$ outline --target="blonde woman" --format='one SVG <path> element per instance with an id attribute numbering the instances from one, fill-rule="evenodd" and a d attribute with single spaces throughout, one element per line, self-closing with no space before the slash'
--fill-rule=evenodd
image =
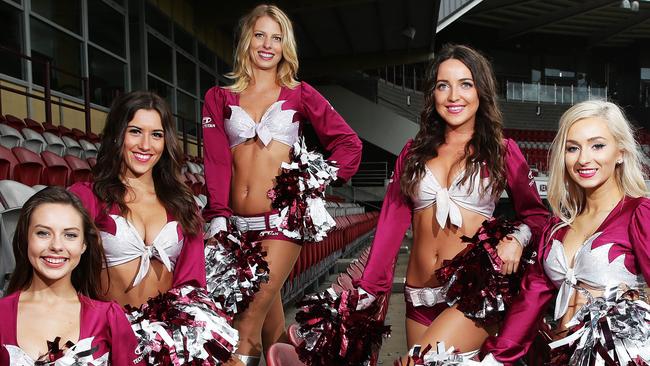
<path id="1" fill-rule="evenodd" d="M 567 325 L 573 318 L 580 319 L 580 311 L 596 302 L 598 296 L 612 296 L 610 289 L 622 284 L 643 293 L 650 275 L 650 200 L 645 198 L 646 190 L 641 163 L 643 158 L 628 122 L 618 106 L 604 101 L 586 101 L 573 106 L 561 118 L 558 133 L 552 144 L 550 160 L 551 168 L 548 197 L 554 216 L 547 225 L 538 249 L 538 261 L 527 272 L 520 295 L 509 311 L 499 336 L 488 339 L 482 348 L 485 353 L 491 352 L 498 361 L 510 366 L 526 353 L 538 331 L 538 324 L 551 301 L 555 301 L 554 317 L 560 327 L 554 331 L 555 338 L 561 338 Z M 569 364 L 582 365 L 598 357 L 597 350 L 614 351 L 606 345 L 577 341 L 573 344 L 566 339 L 554 344 L 566 353 L 556 364 Z M 611 354 L 619 365 L 627 365 L 625 357 L 634 358 L 635 351 L 646 362 L 650 362 L 650 340 L 641 340 L 639 344 L 625 342 L 623 349 L 634 346 L 639 349 L 621 352 L 621 347 Z M 588 328 L 581 333 L 600 332 L 599 328 Z M 614 343 L 618 339 L 614 331 L 612 338 Z M 592 319 L 592 324 L 599 323 Z"/>
<path id="2" fill-rule="evenodd" d="M 274 179 L 280 172 L 281 163 L 289 161 L 291 148 L 298 141 L 303 122 L 310 121 L 322 145 L 332 153 L 329 159 L 338 162 L 338 179 L 346 181 L 357 171 L 361 155 L 361 143 L 356 134 L 324 98 L 310 85 L 296 80 L 298 65 L 296 46 L 291 23 L 286 14 L 273 5 L 259 5 L 242 19 L 240 36 L 235 55 L 234 70 L 229 76 L 234 82 L 230 87 L 214 87 L 206 93 L 202 120 L 205 143 L 205 169 L 209 200 L 203 216 L 212 223 L 206 237 L 210 238 L 225 229 L 228 217 L 248 240 L 261 240 L 270 270 L 270 281 L 263 285 L 246 311 L 238 315 L 235 322 L 240 338 L 238 353 L 245 365 L 257 365 L 262 350 L 284 337 L 284 315 L 280 295 L 280 290 L 300 253 L 302 240 L 285 235 L 277 226 L 278 212 L 272 209 L 268 193 L 276 184 Z"/>

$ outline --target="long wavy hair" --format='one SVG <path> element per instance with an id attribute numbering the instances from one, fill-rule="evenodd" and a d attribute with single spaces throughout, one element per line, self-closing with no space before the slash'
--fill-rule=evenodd
<path id="1" fill-rule="evenodd" d="M 419 184 L 425 173 L 425 165 L 427 161 L 438 156 L 438 148 L 445 143 L 446 121 L 437 113 L 434 93 L 439 65 L 445 61 L 452 59 L 462 62 L 471 72 L 479 99 L 473 135 L 464 150 L 465 172 L 458 184 L 462 185 L 469 179 L 472 186 L 474 178 L 483 163 L 489 174 L 489 183 L 485 186 L 481 186 L 482 194 L 491 190 L 493 197 L 498 197 L 506 186 L 504 159 L 494 157 L 503 157 L 505 153 L 502 130 L 503 128 L 502 115 L 497 104 L 497 85 L 490 62 L 479 52 L 467 46 L 447 44 L 437 54 L 429 67 L 428 78 L 425 87 L 425 96 L 424 109 L 421 114 L 419 130 L 413 141 L 410 152 L 406 159 L 403 173 L 400 179 L 401 192 L 411 198 L 416 197 Z"/>
<path id="2" fill-rule="evenodd" d="M 114 101 L 106 118 L 101 145 L 97 158 L 97 163 L 93 169 L 94 181 L 93 190 L 96 196 L 101 198 L 106 204 L 106 210 L 116 204 L 124 217 L 130 212 L 124 200 L 128 189 L 122 180 L 125 167 L 123 152 L 124 138 L 128 124 L 138 110 L 155 110 L 160 116 L 164 133 L 164 150 L 160 159 L 155 165 L 152 172 L 155 191 L 158 198 L 168 212 L 180 223 L 185 234 L 194 235 L 198 234 L 201 228 L 202 220 L 198 213 L 197 207 L 191 190 L 186 186 L 182 177 L 181 168 L 184 157 L 177 138 L 177 132 L 167 103 L 159 96 L 152 92 L 136 91 L 120 96 Z"/>
<path id="3" fill-rule="evenodd" d="M 71 281 L 73 286 L 77 292 L 94 299 L 100 299 L 101 289 L 100 275 L 105 258 L 98 230 L 91 219 L 83 205 L 76 195 L 67 191 L 63 188 L 54 186 L 43 189 L 31 197 L 23 206 L 18 221 L 12 244 L 16 266 L 9 283 L 7 293 L 8 294 L 27 289 L 32 283 L 34 271 L 28 257 L 29 228 L 32 215 L 36 208 L 44 204 L 60 204 L 72 206 L 81 216 L 83 225 L 83 237 L 86 250 L 82 253 L 79 264 L 72 270 Z"/>
<path id="4" fill-rule="evenodd" d="M 279 63 L 277 69 L 277 75 L 276 79 L 279 85 L 290 88 L 294 88 L 300 83 L 296 80 L 299 65 L 296 42 L 291 21 L 287 15 L 275 5 L 260 4 L 242 18 L 239 23 L 239 38 L 234 57 L 234 64 L 233 71 L 225 75 L 234 81 L 233 85 L 227 87 L 232 91 L 238 93 L 244 91 L 248 86 L 252 80 L 253 76 L 252 61 L 249 52 L 250 43 L 253 37 L 253 29 L 257 20 L 263 16 L 268 16 L 277 22 L 280 26 L 282 33 L 282 58 Z"/>
<path id="5" fill-rule="evenodd" d="M 613 137 L 622 153 L 622 163 L 616 165 L 615 174 L 616 182 L 626 196 L 633 197 L 641 197 L 646 195 L 647 191 L 644 179 L 642 164 L 649 164 L 646 157 L 635 140 L 633 130 L 620 107 L 613 103 L 604 101 L 593 100 L 579 103 L 568 109 L 560 119 L 558 132 L 551 145 L 550 154 L 550 169 L 548 193 L 548 200 L 554 214 L 563 221 L 558 226 L 570 225 L 585 208 L 586 193 L 567 173 L 567 167 L 565 161 L 566 142 L 569 129 L 577 122 L 586 118 L 599 118 L 605 121 Z"/>

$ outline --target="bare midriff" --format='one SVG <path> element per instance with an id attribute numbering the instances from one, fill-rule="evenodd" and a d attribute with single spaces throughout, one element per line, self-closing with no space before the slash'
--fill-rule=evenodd
<path id="1" fill-rule="evenodd" d="M 172 287 L 173 281 L 173 273 L 168 271 L 162 262 L 151 257 L 149 270 L 146 275 L 137 286 L 132 287 L 132 283 L 139 269 L 141 259 L 138 258 L 131 261 L 102 270 L 102 289 L 108 289 L 105 298 L 117 301 L 121 305 L 129 304 L 136 307 L 144 303 L 150 298 L 166 292 Z"/>
<path id="2" fill-rule="evenodd" d="M 289 162 L 290 146 L 274 140 L 265 146 L 255 138 L 236 146 L 232 149 L 233 167 L 230 196 L 233 213 L 237 215 L 255 215 L 271 211 L 271 201 L 267 196 L 268 191 L 275 186 L 275 177 L 279 174 L 282 162 Z"/>
<path id="3" fill-rule="evenodd" d="M 452 259 L 465 248 L 466 244 L 462 242 L 460 238 L 465 235 L 471 237 L 479 228 L 486 217 L 478 213 L 460 208 L 464 224 L 460 228 L 447 224 L 447 227 L 441 228 L 435 218 L 436 204 L 414 212 L 412 225 L 413 231 L 413 244 L 411 250 L 407 269 L 406 282 L 409 286 L 418 287 L 438 287 L 442 285 L 438 281 L 434 272 L 441 267 L 444 260 Z"/>

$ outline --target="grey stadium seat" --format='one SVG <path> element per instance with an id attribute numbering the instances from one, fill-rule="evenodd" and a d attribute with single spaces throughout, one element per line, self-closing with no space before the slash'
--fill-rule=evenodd
<path id="1" fill-rule="evenodd" d="M 84 139 L 80 139 L 79 142 L 80 145 L 84 151 L 84 154 L 86 159 L 91 158 L 96 158 L 98 153 L 98 150 L 96 146 L 92 143 Z"/>
<path id="2" fill-rule="evenodd" d="M 28 128 L 25 128 L 21 131 L 25 138 L 22 146 L 38 154 L 39 154 L 44 150 L 47 143 L 41 134 L 38 132 Z"/>
<path id="3" fill-rule="evenodd" d="M 15 264 L 12 247 L 12 242 L 18 219 L 23 205 L 36 191 L 30 187 L 19 182 L 8 180 L 0 180 L 0 197 L 2 201 L 3 209 L 0 213 L 0 288 L 4 288 L 6 277 L 14 270 Z"/>
<path id="4" fill-rule="evenodd" d="M 0 145 L 1 145 L 10 149 L 17 146 L 22 146 L 23 141 L 23 137 L 18 130 L 10 126 L 4 124 L 0 124 Z"/>
<path id="5" fill-rule="evenodd" d="M 66 146 L 66 155 L 72 155 L 82 159 L 84 159 L 83 150 L 79 142 L 68 136 L 62 136 L 61 138 Z"/>
<path id="6" fill-rule="evenodd" d="M 47 143 L 45 150 L 50 151 L 60 156 L 64 156 L 66 148 L 66 146 L 63 141 L 60 137 L 50 132 L 43 132 L 43 136 Z"/>

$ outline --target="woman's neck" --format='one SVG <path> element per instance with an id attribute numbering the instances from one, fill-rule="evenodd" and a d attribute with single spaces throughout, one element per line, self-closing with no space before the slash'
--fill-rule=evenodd
<path id="1" fill-rule="evenodd" d="M 609 184 L 587 192 L 585 200 L 585 207 L 582 214 L 591 214 L 606 211 L 610 211 L 620 202 L 624 195 L 624 193 L 615 182 L 608 182 Z"/>
<path id="2" fill-rule="evenodd" d="M 470 141 L 474 133 L 474 129 L 467 127 L 460 126 L 456 128 L 451 128 L 447 126 L 445 134 L 445 142 L 452 145 L 459 144 L 465 144 Z"/>
<path id="3" fill-rule="evenodd" d="M 30 286 L 25 290 L 23 292 L 25 299 L 47 303 L 62 300 L 73 300 L 78 298 L 77 292 L 73 285 L 72 286 L 70 275 L 57 280 L 44 279 L 36 273 L 34 273 Z"/>
<path id="4" fill-rule="evenodd" d="M 133 177 L 125 176 L 121 179 L 127 188 L 133 191 L 138 192 L 155 192 L 155 187 L 152 174 L 148 174 L 137 177 Z"/>
<path id="5" fill-rule="evenodd" d="M 277 68 L 267 70 L 257 69 L 253 69 L 253 75 L 248 87 L 248 88 L 259 89 L 266 89 L 272 86 L 277 86 Z"/>

